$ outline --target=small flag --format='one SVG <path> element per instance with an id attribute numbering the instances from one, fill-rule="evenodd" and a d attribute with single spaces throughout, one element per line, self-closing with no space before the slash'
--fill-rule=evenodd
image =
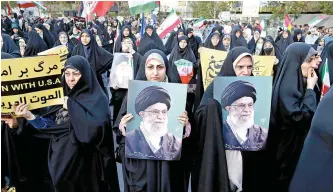
<path id="1" fill-rule="evenodd" d="M 146 26 L 145 16 L 143 12 L 142 14 L 141 25 L 140 36 L 142 37 L 144 35 Z"/>
<path id="2" fill-rule="evenodd" d="M 322 81 L 321 96 L 322 97 L 327 93 L 330 87 L 330 79 L 328 67 L 328 59 L 326 59 L 326 61 L 323 67 L 321 72 L 322 76 Z"/>
<path id="3" fill-rule="evenodd" d="M 160 38 L 163 39 L 166 35 L 177 27 L 181 22 L 174 10 L 172 9 L 168 16 L 167 17 L 164 21 L 159 28 L 158 33 Z"/>
<path id="4" fill-rule="evenodd" d="M 155 8 L 159 7 L 159 3 L 157 1 L 149 0 L 132 0 L 128 1 L 128 2 L 131 15 L 135 15 L 143 13 L 148 13 L 155 9 Z"/>
<path id="5" fill-rule="evenodd" d="M 292 28 L 292 24 L 288 14 L 285 15 L 284 27 L 288 29 L 290 32 Z"/>
<path id="6" fill-rule="evenodd" d="M 196 21 L 195 22 L 193 25 L 193 28 L 201 28 L 204 24 L 204 22 L 205 18 L 203 17 L 201 17 Z"/>

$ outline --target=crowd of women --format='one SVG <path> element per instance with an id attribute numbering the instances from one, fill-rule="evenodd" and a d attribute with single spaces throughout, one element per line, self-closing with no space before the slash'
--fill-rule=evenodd
<path id="1" fill-rule="evenodd" d="M 153 26 L 147 26 L 138 44 L 136 34 L 139 29 L 126 23 L 116 35 L 119 21 L 87 23 L 87 28 L 81 28 L 74 24 L 68 31 L 61 20 L 50 20 L 22 27 L 16 22 L 11 22 L 11 30 L 2 33 L 1 46 L 1 59 L 37 56 L 38 53 L 59 45 L 66 45 L 69 52 L 62 77 L 62 84 L 65 98 L 64 104 L 29 111 L 29 103 L 16 106 L 15 111 L 17 118 L 1 119 L 1 139 L 2 189 L 6 192 L 6 186 L 15 186 L 16 191 L 99 192 L 117 191 L 134 192 L 187 192 L 191 181 L 191 191 L 196 192 L 235 192 L 286 191 L 297 192 L 314 191 L 329 192 L 333 191 L 333 165 L 332 160 L 333 150 L 333 89 L 321 98 L 322 72 L 323 63 L 327 61 L 332 85 L 333 81 L 333 43 L 322 44 L 319 40 L 320 51 L 315 47 L 302 42 L 294 42 L 290 31 L 282 30 L 275 40 L 272 36 L 261 37 L 261 29 L 249 27 L 245 29 L 238 25 L 234 26 L 230 34 L 224 32 L 223 26 L 215 26 L 204 41 L 194 33 L 194 29 L 181 27 L 172 32 L 164 45 Z M 132 118 L 127 113 L 127 89 L 110 88 L 108 78 L 113 60 L 113 54 L 118 52 L 127 53 L 133 60 L 133 76 L 136 80 L 172 83 L 181 83 L 180 76 L 174 62 L 182 58 L 193 64 L 194 74 L 190 84 L 195 85 L 196 91 L 188 91 L 186 107 L 186 119 L 191 125 L 191 132 L 184 137 L 180 161 L 172 161 L 132 159 L 125 157 L 125 149 L 126 125 Z M 266 149 L 259 151 L 241 151 L 242 165 L 230 162 L 223 141 L 221 105 L 213 97 L 213 83 L 204 91 L 202 81 L 200 58 L 201 47 L 229 52 L 218 76 L 252 76 L 254 61 L 252 55 L 262 55 L 275 56 L 273 91 L 271 102 L 271 118 Z M 118 178 L 116 162 L 122 163 L 122 178 Z M 124 189 L 120 189 L 119 184 L 120 179 L 124 181 Z M 117 146 L 114 146 L 113 135 L 115 133 Z M 241 170 L 241 174 L 235 175 L 234 170 Z M 113 112 L 108 106 L 113 105 Z M 294 32 L 297 38 L 299 32 Z"/>

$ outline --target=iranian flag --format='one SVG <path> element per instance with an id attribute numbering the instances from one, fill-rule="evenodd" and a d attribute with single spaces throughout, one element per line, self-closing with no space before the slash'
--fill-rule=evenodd
<path id="1" fill-rule="evenodd" d="M 159 1 L 147 0 L 130 0 L 128 1 L 130 12 L 131 15 L 135 15 L 143 13 L 147 13 L 150 12 L 156 8 L 159 7 Z"/>
<path id="2" fill-rule="evenodd" d="M 92 20 L 92 17 L 95 12 L 97 16 L 104 16 L 109 10 L 113 5 L 114 3 L 114 1 L 83 1 L 83 8 L 81 16 L 82 17 L 86 18 L 87 22 L 88 21 Z"/>
<path id="3" fill-rule="evenodd" d="M 322 15 L 321 16 L 317 16 L 315 17 L 310 21 L 309 21 L 308 25 L 309 23 L 309 27 L 312 27 L 319 23 L 323 20 L 327 18 L 329 16 Z"/>
<path id="4" fill-rule="evenodd" d="M 164 21 L 159 28 L 157 32 L 158 33 L 160 38 L 162 39 L 170 32 L 180 24 L 181 22 L 179 18 L 175 12 L 173 8 L 167 17 Z"/>
<path id="5" fill-rule="evenodd" d="M 36 1 L 17 1 L 17 4 L 19 8 L 26 8 L 33 7 L 37 7 L 43 10 L 44 10 L 48 9 L 45 7 L 40 3 Z"/>
<path id="6" fill-rule="evenodd" d="M 200 18 L 193 24 L 193 28 L 201 28 L 204 24 L 203 23 L 205 19 L 206 18 L 202 17 Z"/>
<path id="7" fill-rule="evenodd" d="M 323 97 L 328 91 L 330 87 L 330 80 L 328 66 L 328 61 L 326 58 L 326 61 L 323 67 L 321 72 L 322 76 L 322 81 L 321 96 Z"/>

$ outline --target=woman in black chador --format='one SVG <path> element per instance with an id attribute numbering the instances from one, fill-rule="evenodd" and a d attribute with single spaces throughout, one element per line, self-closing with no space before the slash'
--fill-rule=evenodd
<path id="1" fill-rule="evenodd" d="M 29 37 L 28 41 L 24 54 L 25 57 L 30 56 L 37 56 L 37 54 L 44 51 L 48 49 L 47 45 L 46 44 L 40 36 L 34 31 L 30 31 L 29 33 Z"/>
<path id="2" fill-rule="evenodd" d="M 317 107 L 319 100 L 320 90 L 317 84 L 318 79 L 315 70 L 317 70 L 321 60 L 316 51 L 309 45 L 302 43 L 293 43 L 286 50 L 277 72 L 273 85 L 271 115 L 270 127 L 268 136 L 267 145 L 268 149 L 275 161 L 276 166 L 271 169 L 272 173 L 276 172 L 276 178 L 277 184 L 273 187 L 279 192 L 287 192 L 290 182 L 295 170 L 303 145 L 311 124 L 312 118 Z"/>
<path id="3" fill-rule="evenodd" d="M 35 29 L 40 36 L 45 42 L 47 45 L 48 49 L 52 48 L 54 46 L 55 40 L 51 32 L 42 24 L 37 24 L 35 27 Z"/>
<path id="4" fill-rule="evenodd" d="M 28 104 L 20 104 L 16 109 L 16 114 L 21 116 L 28 120 L 30 124 L 40 131 L 35 136 L 43 137 L 51 139 L 49 148 L 48 163 L 49 172 L 56 191 L 61 192 L 75 192 L 79 191 L 84 192 L 118 192 L 119 188 L 115 158 L 113 151 L 114 150 L 110 114 L 107 97 L 99 85 L 93 69 L 85 58 L 81 56 L 72 56 L 66 61 L 62 78 L 62 83 L 65 97 L 63 106 L 59 106 L 50 107 L 49 111 L 43 116 L 36 116 L 27 109 Z"/>

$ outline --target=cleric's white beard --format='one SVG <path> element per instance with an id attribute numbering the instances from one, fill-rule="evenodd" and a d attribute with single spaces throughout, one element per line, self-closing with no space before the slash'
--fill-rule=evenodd
<path id="1" fill-rule="evenodd" d="M 240 121 L 238 116 L 234 116 L 230 115 L 227 117 L 231 119 L 230 120 L 235 128 L 245 131 L 254 125 L 254 113 L 251 113 L 251 115 L 248 120 L 244 121 Z"/>
<path id="2" fill-rule="evenodd" d="M 168 122 L 167 120 L 162 124 L 160 124 L 150 123 L 142 121 L 142 123 L 141 127 L 143 127 L 148 135 L 150 136 L 163 137 L 168 131 Z"/>

